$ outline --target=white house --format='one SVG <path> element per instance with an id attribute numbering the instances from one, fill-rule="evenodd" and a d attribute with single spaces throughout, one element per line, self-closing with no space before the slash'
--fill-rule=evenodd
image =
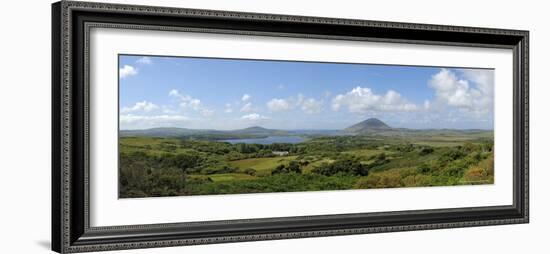
<path id="1" fill-rule="evenodd" d="M 273 154 L 280 156 L 285 156 L 289 154 L 289 152 L 287 151 L 272 151 Z"/>

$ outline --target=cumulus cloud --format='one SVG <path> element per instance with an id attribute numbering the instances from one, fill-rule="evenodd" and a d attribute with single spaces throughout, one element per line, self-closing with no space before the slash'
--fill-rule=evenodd
<path id="1" fill-rule="evenodd" d="M 308 99 L 303 100 L 301 104 L 301 108 L 305 113 L 309 114 L 320 113 L 322 108 L 322 101 L 318 101 L 312 98 L 308 98 Z"/>
<path id="2" fill-rule="evenodd" d="M 180 104 L 179 102 L 180 107 L 185 108 L 191 108 L 194 110 L 199 110 L 201 106 L 201 100 L 197 99 L 185 94 L 181 94 L 178 90 L 174 89 L 169 92 L 169 96 L 175 97 L 176 98 L 180 100 Z"/>
<path id="3" fill-rule="evenodd" d="M 478 69 L 464 69 L 460 71 L 462 72 L 462 74 L 468 79 L 472 81 L 477 84 L 477 88 L 484 93 L 484 94 L 489 95 L 492 97 L 494 89 L 494 71 L 492 70 Z"/>
<path id="4" fill-rule="evenodd" d="M 241 99 L 244 103 L 245 102 L 251 99 L 251 96 L 248 94 L 244 94 Z"/>
<path id="5" fill-rule="evenodd" d="M 121 68 L 119 68 L 119 75 L 121 79 L 122 79 L 126 78 L 130 76 L 136 75 L 138 74 L 138 70 L 134 67 L 130 65 L 125 65 Z"/>
<path id="6" fill-rule="evenodd" d="M 293 102 L 292 104 L 289 100 L 283 99 L 274 98 L 267 102 L 266 104 L 269 110 L 275 112 L 283 111 L 287 111 L 293 109 Z"/>
<path id="7" fill-rule="evenodd" d="M 332 108 L 335 112 L 343 108 L 347 108 L 349 112 L 356 113 L 363 113 L 375 111 L 394 112 L 405 112 L 416 111 L 420 109 L 419 106 L 409 101 L 400 94 L 392 90 L 387 91 L 384 95 L 374 93 L 370 88 L 359 86 L 344 94 L 340 94 L 334 97 L 332 101 Z"/>
<path id="8" fill-rule="evenodd" d="M 190 119 L 187 117 L 179 115 L 160 115 L 146 116 L 140 115 L 126 114 L 120 116 L 121 128 L 141 128 L 161 126 L 178 126 L 187 123 Z"/>
<path id="9" fill-rule="evenodd" d="M 243 115 L 241 118 L 241 119 L 246 120 L 250 120 L 254 121 L 265 120 L 269 119 L 269 118 L 256 113 L 252 113 L 252 114 Z"/>
<path id="10" fill-rule="evenodd" d="M 459 78 L 456 73 L 448 69 L 441 69 L 438 73 L 432 76 L 429 82 L 429 86 L 435 90 L 436 100 L 438 102 L 461 110 L 478 114 L 485 114 L 493 111 L 493 74 L 491 70 L 460 70 L 465 78 Z"/>
<path id="11" fill-rule="evenodd" d="M 250 112 L 254 111 L 253 106 L 252 108 L 252 103 L 249 102 L 247 103 L 241 107 L 240 111 L 243 112 Z"/>
<path id="12" fill-rule="evenodd" d="M 130 107 L 125 107 L 121 109 L 121 113 L 135 112 L 138 111 L 150 112 L 151 111 L 159 108 L 160 107 L 150 102 L 144 101 L 140 102 L 137 102 L 134 106 Z"/>
<path id="13" fill-rule="evenodd" d="M 299 94 L 295 97 L 290 97 L 285 99 L 279 98 L 274 98 L 267 102 L 266 105 L 269 110 L 273 112 L 279 112 L 292 110 L 297 107 L 306 113 L 310 114 L 317 113 L 321 112 L 323 102 L 312 98 L 306 98 L 303 94 Z"/>
<path id="14" fill-rule="evenodd" d="M 184 94 L 180 93 L 178 90 L 174 89 L 169 92 L 169 96 L 176 98 L 179 100 L 179 106 L 184 109 L 188 109 L 188 108 L 198 112 L 202 115 L 206 117 L 212 116 L 214 113 L 214 111 L 205 107 L 199 99 L 191 97 L 191 96 Z"/>
<path id="15" fill-rule="evenodd" d="M 145 57 L 147 56 L 143 57 L 142 57 L 137 60 L 136 63 L 144 65 L 148 65 L 152 64 L 152 61 L 150 57 Z"/>

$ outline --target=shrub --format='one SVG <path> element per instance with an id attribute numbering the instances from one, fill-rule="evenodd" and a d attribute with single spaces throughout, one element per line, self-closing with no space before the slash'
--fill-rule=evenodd
<path id="1" fill-rule="evenodd" d="M 255 176 L 257 172 L 256 170 L 251 168 L 248 168 L 244 170 L 243 173 L 253 176 Z"/>
<path id="2" fill-rule="evenodd" d="M 430 176 L 418 174 L 419 175 L 410 175 L 402 179 L 402 185 L 406 187 L 426 186 L 430 186 L 432 185 Z"/>
<path id="3" fill-rule="evenodd" d="M 289 166 L 288 164 L 287 170 L 290 172 L 292 172 L 300 174 L 302 173 L 302 171 L 301 167 L 299 163 L 295 161 L 290 161 Z"/>
<path id="4" fill-rule="evenodd" d="M 432 168 L 427 164 L 425 163 L 420 164 L 417 168 L 417 171 L 422 174 L 426 174 L 432 172 Z"/>
<path id="5" fill-rule="evenodd" d="M 330 164 L 324 163 L 317 167 L 312 170 L 313 173 L 319 174 L 327 176 L 331 176 L 337 174 L 344 174 L 353 175 L 368 176 L 368 168 L 359 161 L 355 159 L 340 159 Z"/>
<path id="6" fill-rule="evenodd" d="M 424 147 L 420 150 L 419 154 L 423 156 L 429 154 L 433 153 L 434 149 L 430 147 Z"/>
<path id="7" fill-rule="evenodd" d="M 179 195 L 183 192 L 186 185 L 186 177 L 185 172 L 177 168 L 155 168 L 155 161 L 146 156 L 141 157 L 136 154 L 127 155 L 125 154 L 121 154 L 121 162 L 119 172 L 119 177 L 120 189 L 119 196 L 123 198 L 136 197 L 163 196 L 170 196 Z"/>
<path id="8" fill-rule="evenodd" d="M 279 165 L 275 168 L 275 169 L 271 171 L 271 175 L 281 174 L 288 173 L 288 171 L 285 167 L 285 166 L 281 164 Z"/>

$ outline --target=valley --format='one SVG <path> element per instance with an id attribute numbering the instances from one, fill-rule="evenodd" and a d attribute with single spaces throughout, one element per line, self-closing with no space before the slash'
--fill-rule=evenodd
<path id="1" fill-rule="evenodd" d="M 341 130 L 275 130 L 254 126 L 246 129 L 225 131 L 217 130 L 197 130 L 178 128 L 159 128 L 143 130 L 121 130 L 119 144 L 119 169 L 120 183 L 119 198 L 169 196 L 256 193 L 359 189 L 487 184 L 494 183 L 493 156 L 493 130 L 415 129 L 393 128 L 374 117 Z"/>

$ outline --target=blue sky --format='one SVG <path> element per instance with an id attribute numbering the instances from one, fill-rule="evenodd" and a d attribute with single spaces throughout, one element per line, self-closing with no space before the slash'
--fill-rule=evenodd
<path id="1" fill-rule="evenodd" d="M 420 128 L 493 129 L 493 106 L 494 70 L 358 64 L 250 60 L 203 58 L 140 56 L 119 55 L 119 83 L 120 129 L 139 129 L 157 127 L 177 127 L 199 129 L 236 129 L 254 126 L 279 129 L 341 129 L 371 117 L 376 117 L 393 127 Z"/>

